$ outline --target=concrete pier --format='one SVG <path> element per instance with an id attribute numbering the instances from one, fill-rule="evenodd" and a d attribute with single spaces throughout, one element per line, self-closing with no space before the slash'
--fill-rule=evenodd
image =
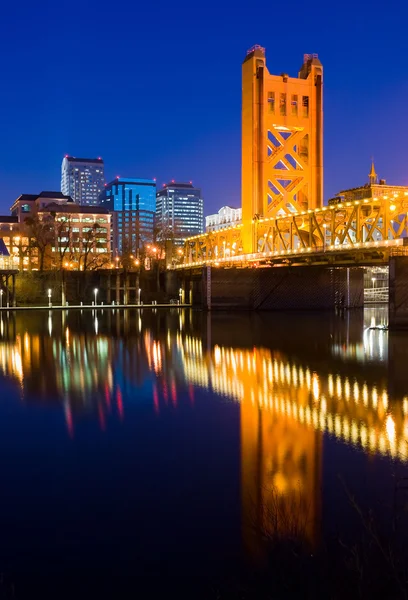
<path id="1" fill-rule="evenodd" d="M 349 267 L 333 268 L 325 266 L 309 266 L 305 267 L 285 267 L 242 269 L 238 268 L 220 269 L 209 267 L 188 271 L 179 272 L 180 281 L 178 283 L 183 290 L 184 297 L 193 305 L 212 310 L 330 310 L 336 307 L 353 308 L 362 307 L 364 302 L 363 269 L 358 267 Z"/>

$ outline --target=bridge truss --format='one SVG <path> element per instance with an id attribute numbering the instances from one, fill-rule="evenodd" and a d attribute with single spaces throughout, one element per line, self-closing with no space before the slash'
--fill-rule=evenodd
<path id="1" fill-rule="evenodd" d="M 404 247 L 397 251 L 405 254 L 408 230 L 408 192 L 399 192 L 390 197 L 374 198 L 342 203 L 306 211 L 293 213 L 273 218 L 253 218 L 252 222 L 200 235 L 187 239 L 184 246 L 183 262 L 178 268 L 211 264 L 218 266 L 236 265 L 244 266 L 256 262 L 281 262 L 283 258 L 287 264 L 310 264 L 314 262 L 313 256 L 323 254 L 327 262 L 344 261 L 345 254 L 353 261 L 360 262 L 369 253 L 370 263 L 384 262 L 393 248 Z M 250 227 L 255 252 L 248 254 L 243 253 L 243 229 Z"/>

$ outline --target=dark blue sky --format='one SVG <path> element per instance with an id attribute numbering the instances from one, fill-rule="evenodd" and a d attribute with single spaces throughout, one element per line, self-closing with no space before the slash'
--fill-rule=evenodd
<path id="1" fill-rule="evenodd" d="M 241 63 L 248 48 L 257 43 L 267 48 L 267 66 L 272 73 L 296 75 L 305 53 L 318 53 L 325 70 L 325 198 L 344 188 L 366 182 L 371 155 L 375 157 L 377 172 L 391 183 L 408 185 L 407 109 L 408 67 L 407 5 L 403 0 L 330 2 L 321 0 L 283 3 L 269 1 L 239 3 L 225 0 L 198 2 L 180 0 L 143 2 L 139 0 L 60 2 L 54 1 L 9 0 L 2 4 L 0 26 L 1 85 L 0 102 L 0 210 L 5 212 L 19 193 L 36 193 L 45 189 L 60 189 L 60 163 L 65 152 L 77 156 L 103 156 L 107 180 L 117 176 L 157 177 L 158 186 L 170 179 L 191 180 L 203 190 L 206 215 L 224 204 L 240 205 L 240 135 Z"/>

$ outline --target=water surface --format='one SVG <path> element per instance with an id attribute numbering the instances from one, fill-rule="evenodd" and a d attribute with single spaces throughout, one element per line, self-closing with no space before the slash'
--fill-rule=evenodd
<path id="1" fill-rule="evenodd" d="M 267 506 L 272 502 L 294 507 L 304 515 L 308 539 L 316 546 L 338 530 L 352 532 L 355 518 L 344 488 L 351 490 L 365 506 L 377 509 L 393 501 L 396 478 L 405 474 L 408 455 L 408 400 L 406 354 L 408 336 L 369 329 L 371 322 L 387 322 L 386 308 L 338 314 L 209 314 L 175 309 L 152 311 L 51 311 L 3 314 L 0 323 L 0 468 L 2 492 L 0 502 L 0 571 L 18 581 L 38 572 L 62 578 L 68 575 L 190 575 L 222 572 L 242 561 L 262 560 L 261 531 L 270 528 Z"/>

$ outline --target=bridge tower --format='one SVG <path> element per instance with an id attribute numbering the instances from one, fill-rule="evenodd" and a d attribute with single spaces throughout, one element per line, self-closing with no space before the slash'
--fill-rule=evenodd
<path id="1" fill-rule="evenodd" d="M 293 78 L 284 73 L 278 76 L 270 74 L 266 66 L 265 49 L 259 46 L 255 46 L 248 51 L 242 67 L 242 231 L 244 252 L 249 253 L 257 251 L 254 220 L 321 207 L 323 200 L 323 67 L 316 54 L 306 54 L 297 78 Z"/>

